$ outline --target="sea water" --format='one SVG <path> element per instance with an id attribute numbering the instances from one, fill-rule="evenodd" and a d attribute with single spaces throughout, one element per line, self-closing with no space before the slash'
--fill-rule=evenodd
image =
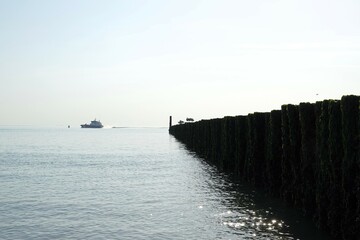
<path id="1" fill-rule="evenodd" d="M 326 235 L 315 229 L 310 219 L 306 219 L 296 210 L 286 207 L 281 201 L 267 197 L 250 186 L 232 182 L 229 177 L 189 151 L 163 128 L 107 128 L 99 129 L 15 127 L 0 127 L 0 239 L 239 239 L 329 239 Z"/>

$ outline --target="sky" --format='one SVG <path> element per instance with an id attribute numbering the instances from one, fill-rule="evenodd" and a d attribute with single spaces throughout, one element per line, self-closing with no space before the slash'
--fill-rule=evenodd
<path id="1" fill-rule="evenodd" d="M 70 125 L 76 127 L 97 118 L 106 126 L 155 127 L 168 126 L 169 116 L 173 115 L 173 123 L 191 116 L 196 120 L 218 118 L 280 109 L 283 104 L 298 104 L 302 102 L 313 102 L 325 99 L 340 99 L 342 95 L 360 94 L 360 0 L 154 0 L 150 1 L 140 0 L 0 0 L 0 125 Z"/>

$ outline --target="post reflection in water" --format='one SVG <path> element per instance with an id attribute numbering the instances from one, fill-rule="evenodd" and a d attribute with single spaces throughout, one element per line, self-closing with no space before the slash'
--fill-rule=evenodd
<path id="1" fill-rule="evenodd" d="M 189 151 L 183 144 L 179 142 L 180 148 L 190 156 L 198 161 L 203 175 L 199 180 L 197 187 L 203 188 L 207 193 L 207 207 L 214 211 L 214 218 L 217 224 L 222 226 L 221 230 L 232 236 L 230 239 L 298 239 L 304 240 L 317 239 L 322 240 L 331 239 L 329 235 L 317 229 L 311 219 L 307 218 L 298 210 L 290 207 L 280 200 L 267 195 L 260 189 L 256 189 L 248 184 L 233 180 L 232 176 L 219 171 L 216 167 L 211 165 L 204 159 L 196 155 L 196 153 Z M 199 206 L 199 208 L 205 208 L 205 206 Z"/>

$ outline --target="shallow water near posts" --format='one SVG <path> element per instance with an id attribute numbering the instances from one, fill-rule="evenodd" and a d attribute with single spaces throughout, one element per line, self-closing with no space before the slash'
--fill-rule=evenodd
<path id="1" fill-rule="evenodd" d="M 14 127 L 0 127 L 0 239 L 187 239 L 330 239 L 326 233 L 317 230 L 311 220 L 303 217 L 299 211 L 287 207 L 280 201 L 269 197 L 247 185 L 232 182 L 229 177 L 189 151 L 173 137 L 169 135 L 167 128 L 105 128 L 101 129 Z"/>

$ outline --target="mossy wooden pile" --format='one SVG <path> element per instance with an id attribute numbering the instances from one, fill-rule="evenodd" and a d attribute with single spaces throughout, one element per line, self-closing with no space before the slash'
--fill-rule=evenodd
<path id="1" fill-rule="evenodd" d="M 312 103 L 302 103 L 298 105 L 283 105 L 280 110 L 275 110 L 268 113 L 255 113 L 245 116 L 225 117 L 221 119 L 203 120 L 197 122 L 171 126 L 169 132 L 190 149 L 220 169 L 231 174 L 236 178 L 250 183 L 257 187 L 263 188 L 271 195 L 282 198 L 286 202 L 301 209 L 305 215 L 311 216 L 319 227 L 330 232 L 335 239 L 360 239 L 360 146 L 359 142 L 360 116 L 359 106 L 360 96 L 343 96 L 341 100 L 326 100 Z"/>

